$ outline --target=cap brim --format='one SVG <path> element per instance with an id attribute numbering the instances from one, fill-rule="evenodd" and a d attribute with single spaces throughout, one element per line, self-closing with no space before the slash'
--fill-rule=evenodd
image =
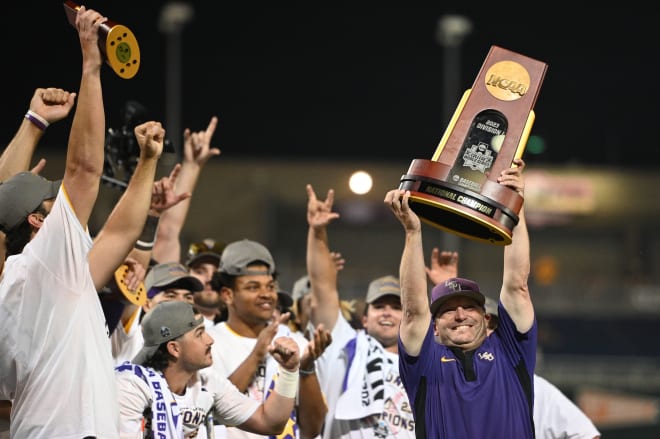
<path id="1" fill-rule="evenodd" d="M 390 296 L 395 297 L 400 301 L 401 297 L 400 293 L 396 292 L 390 292 L 386 291 L 376 295 L 373 297 L 367 298 L 369 299 L 364 301 L 366 302 L 364 303 L 371 304 L 375 302 L 384 297 Z"/>
<path id="2" fill-rule="evenodd" d="M 475 300 L 480 306 L 484 307 L 485 297 L 482 293 L 469 290 L 455 292 L 437 299 L 430 304 L 430 309 L 432 316 L 435 316 L 439 308 L 448 300 L 455 297 L 466 297 Z"/>
<path id="3" fill-rule="evenodd" d="M 187 266 L 190 267 L 197 264 L 204 263 L 210 263 L 218 267 L 220 264 L 220 256 L 216 253 L 208 252 L 204 252 L 196 255 L 188 259 L 186 263 Z"/>
<path id="4" fill-rule="evenodd" d="M 150 347 L 143 347 L 133 359 L 131 363 L 142 365 L 152 358 L 154 354 L 158 349 L 158 346 L 152 346 Z"/>
<path id="5" fill-rule="evenodd" d="M 181 289 L 185 289 L 194 292 L 198 292 L 204 290 L 204 285 L 196 278 L 192 276 L 183 276 L 173 281 L 160 285 L 153 285 L 161 290 L 170 288 Z"/>

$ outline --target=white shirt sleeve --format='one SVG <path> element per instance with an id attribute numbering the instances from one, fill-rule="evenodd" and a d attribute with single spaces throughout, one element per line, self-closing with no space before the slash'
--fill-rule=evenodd
<path id="1" fill-rule="evenodd" d="M 237 387 L 230 382 L 227 378 L 208 368 L 199 372 L 203 377 L 204 384 L 207 390 L 213 395 L 214 401 L 214 421 L 229 426 L 237 426 L 242 424 L 248 420 L 256 411 L 260 405 L 260 403 L 250 398 L 239 391 Z"/>
<path id="2" fill-rule="evenodd" d="M 120 419 L 120 434 L 122 439 L 135 438 L 142 438 L 143 416 L 145 409 L 152 406 L 151 391 L 149 386 L 144 380 L 137 376 L 132 371 L 129 370 L 125 371 L 116 371 L 116 377 L 118 392 Z"/>
<path id="3" fill-rule="evenodd" d="M 555 386 L 542 377 L 534 375 L 534 420 L 537 439 L 592 439 L 601 434 L 593 423 L 579 407 L 575 404 Z"/>

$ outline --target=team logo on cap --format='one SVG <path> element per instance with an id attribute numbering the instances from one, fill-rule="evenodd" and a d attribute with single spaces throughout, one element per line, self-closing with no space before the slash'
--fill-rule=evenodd
<path id="1" fill-rule="evenodd" d="M 169 327 L 163 326 L 160 329 L 160 333 L 163 338 L 166 338 L 171 336 L 171 332 Z"/>
<path id="2" fill-rule="evenodd" d="M 445 286 L 455 292 L 461 290 L 461 286 L 458 282 L 454 281 L 446 281 L 445 284 Z"/>

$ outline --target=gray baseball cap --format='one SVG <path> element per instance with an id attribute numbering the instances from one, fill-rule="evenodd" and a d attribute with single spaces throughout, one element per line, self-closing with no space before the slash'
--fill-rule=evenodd
<path id="1" fill-rule="evenodd" d="M 266 274 L 273 274 L 275 271 L 275 264 L 271 254 L 267 248 L 260 243 L 246 239 L 233 242 L 227 245 L 222 253 L 218 272 L 235 276 Z M 255 263 L 263 263 L 269 267 L 266 271 L 249 270 L 248 266 Z"/>
<path id="2" fill-rule="evenodd" d="M 145 278 L 144 283 L 147 294 L 151 299 L 156 293 L 150 295 L 151 289 L 156 288 L 162 290 L 170 288 L 178 288 L 188 290 L 194 292 L 198 292 L 204 290 L 204 285 L 195 277 L 190 275 L 186 267 L 179 263 L 173 262 L 158 264 L 151 267 Z"/>
<path id="3" fill-rule="evenodd" d="M 369 305 L 380 298 L 388 295 L 392 295 L 400 298 L 401 294 L 401 289 L 399 280 L 396 276 L 388 275 L 376 279 L 370 282 L 365 302 Z"/>
<path id="4" fill-rule="evenodd" d="M 56 198 L 62 180 L 55 181 L 51 181 L 29 172 L 21 172 L 0 184 L 0 230 L 9 231 L 22 222 L 31 213 L 45 200 Z"/>
<path id="5" fill-rule="evenodd" d="M 311 282 L 309 276 L 305 275 L 300 278 L 294 283 L 292 293 L 292 297 L 294 301 L 296 301 L 301 298 L 305 296 L 311 292 Z"/>
<path id="6" fill-rule="evenodd" d="M 161 302 L 145 315 L 141 323 L 141 328 L 144 340 L 144 345 L 137 355 L 133 358 L 132 362 L 136 364 L 143 364 L 149 360 L 163 343 L 177 338 L 203 324 L 204 320 L 202 316 L 196 317 L 192 305 L 185 302 L 177 301 L 172 301 L 168 302 Z"/>

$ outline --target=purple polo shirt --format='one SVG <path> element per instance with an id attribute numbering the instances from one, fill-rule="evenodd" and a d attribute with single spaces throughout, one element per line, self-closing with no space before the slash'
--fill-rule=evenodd
<path id="1" fill-rule="evenodd" d="M 466 353 L 440 345 L 435 341 L 431 322 L 419 356 L 415 357 L 408 355 L 399 337 L 399 358 L 400 374 L 410 402 L 413 406 L 417 437 L 461 439 L 525 439 L 534 437 L 533 415 L 533 374 L 536 362 L 537 320 L 526 334 L 517 333 L 513 320 L 499 303 L 499 325 L 495 332 L 488 337 L 477 350 Z"/>

